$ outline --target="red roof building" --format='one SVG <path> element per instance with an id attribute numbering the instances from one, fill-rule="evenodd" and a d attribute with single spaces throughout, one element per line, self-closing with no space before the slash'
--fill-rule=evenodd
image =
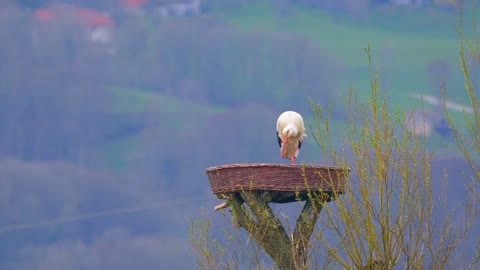
<path id="1" fill-rule="evenodd" d="M 51 25 L 60 25 L 69 21 L 73 21 L 75 26 L 67 29 L 69 35 L 79 37 L 83 37 L 83 39 L 98 47 L 102 46 L 111 51 L 113 37 L 113 30 L 114 22 L 108 15 L 94 9 L 86 8 L 78 8 L 70 6 L 58 6 L 50 8 L 41 8 L 34 11 L 33 16 L 34 20 L 41 22 L 47 22 L 50 24 L 45 24 L 41 23 L 33 25 L 32 32 L 32 41 L 35 46 L 42 43 L 43 38 L 47 36 L 53 31 L 57 31 L 57 29 Z"/>
<path id="2" fill-rule="evenodd" d="M 113 26 L 114 23 L 108 15 L 98 11 L 94 9 L 84 8 L 75 8 L 71 10 L 71 13 L 83 23 L 86 25 L 94 27 L 97 26 Z M 34 18 L 43 21 L 50 21 L 54 20 L 62 15 L 64 15 L 61 9 L 40 8 L 40 9 L 35 10 L 34 14 Z"/>

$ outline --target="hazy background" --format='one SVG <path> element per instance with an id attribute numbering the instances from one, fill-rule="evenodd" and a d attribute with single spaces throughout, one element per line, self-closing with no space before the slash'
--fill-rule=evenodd
<path id="1" fill-rule="evenodd" d="M 437 105 L 445 80 L 450 112 L 460 126 L 468 104 L 458 63 L 458 39 L 454 28 L 456 17 L 453 1 L 386 1 L 273 0 L 269 1 L 237 0 L 170 1 L 150 0 L 68 0 L 62 1 L 0 0 L 0 269 L 195 269 L 193 253 L 189 245 L 186 217 L 195 219 L 203 207 L 213 219 L 214 232 L 224 225 L 219 213 L 212 213 L 213 206 L 220 202 L 212 193 L 204 171 L 207 167 L 231 163 L 250 162 L 289 163 L 280 159 L 275 133 L 275 120 L 283 110 L 292 109 L 303 114 L 307 127 L 312 121 L 308 98 L 319 104 L 334 102 L 332 134 L 340 146 L 340 128 L 346 124 L 343 100 L 351 85 L 363 101 L 369 94 L 368 60 L 363 49 L 370 44 L 373 52 L 373 68 L 380 73 L 381 85 L 394 111 L 408 112 L 424 106 L 429 149 L 435 153 L 432 180 L 438 192 L 445 167 L 449 176 L 448 192 L 450 207 L 455 208 L 462 204 L 464 174 L 469 175 L 468 166 L 457 152 L 445 146 L 454 144 L 443 119 L 443 109 Z M 311 137 L 305 141 L 298 161 L 316 164 L 325 162 Z M 472 10 L 467 0 L 464 17 L 467 33 L 472 27 Z M 478 63 L 473 63 L 472 79 L 478 90 L 480 79 Z"/>

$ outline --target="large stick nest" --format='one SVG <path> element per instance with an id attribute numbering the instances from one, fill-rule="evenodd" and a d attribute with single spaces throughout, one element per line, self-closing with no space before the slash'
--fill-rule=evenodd
<path id="1" fill-rule="evenodd" d="M 217 166 L 206 169 L 213 193 L 220 198 L 226 198 L 235 193 L 246 191 L 260 192 L 267 196 L 266 201 L 280 203 L 286 203 L 301 200 L 305 200 L 310 196 L 318 194 L 327 194 L 331 197 L 327 200 L 335 199 L 336 195 L 344 193 L 345 182 L 349 172 L 348 168 L 330 166 L 302 165 L 269 164 L 265 163 L 251 163 L 249 164 L 233 164 Z"/>

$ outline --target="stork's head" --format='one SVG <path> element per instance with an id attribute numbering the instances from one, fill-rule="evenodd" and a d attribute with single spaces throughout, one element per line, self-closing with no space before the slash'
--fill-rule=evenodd
<path id="1" fill-rule="evenodd" d="M 287 127 L 286 125 L 282 131 L 282 133 L 288 137 L 297 136 L 298 132 L 298 130 L 294 125 L 288 124 Z"/>

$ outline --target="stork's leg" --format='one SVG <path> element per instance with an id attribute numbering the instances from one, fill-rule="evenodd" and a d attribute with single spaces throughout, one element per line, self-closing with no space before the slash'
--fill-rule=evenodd
<path id="1" fill-rule="evenodd" d="M 295 156 L 295 150 L 292 154 L 291 159 L 291 164 L 293 165 L 294 164 Z"/>

